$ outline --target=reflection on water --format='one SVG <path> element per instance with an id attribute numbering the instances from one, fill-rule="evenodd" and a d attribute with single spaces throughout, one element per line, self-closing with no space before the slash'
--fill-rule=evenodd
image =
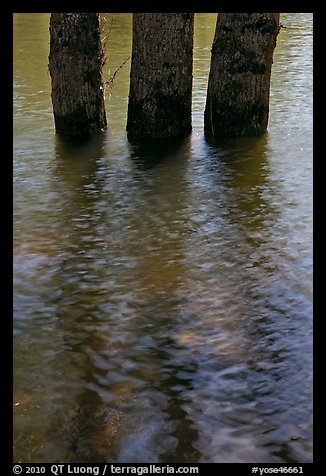
<path id="1" fill-rule="evenodd" d="M 311 53 L 312 47 L 311 14 L 283 14 L 282 22 L 287 28 L 281 31 L 274 62 L 269 133 L 260 138 L 213 143 L 204 141 L 202 122 L 215 14 L 196 14 L 195 67 L 193 113 L 193 133 L 184 139 L 154 145 L 127 143 L 125 127 L 129 73 L 127 65 L 120 71 L 107 106 L 109 129 L 104 134 L 83 143 L 62 141 L 53 131 L 48 77 L 31 76 L 33 65 L 46 69 L 47 53 L 38 47 L 48 41 L 48 14 L 15 14 L 14 199 L 14 453 L 16 462 L 118 462 L 122 463 L 225 462 L 312 462 L 312 222 Z M 109 14 L 106 26 L 110 26 L 108 69 L 118 67 L 130 53 L 130 14 Z M 28 94 L 41 86 L 44 93 L 34 98 Z"/>

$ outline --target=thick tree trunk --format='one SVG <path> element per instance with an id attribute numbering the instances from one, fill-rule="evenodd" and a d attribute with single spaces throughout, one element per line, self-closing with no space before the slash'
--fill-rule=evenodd
<path id="1" fill-rule="evenodd" d="M 204 120 L 206 136 L 222 137 L 258 136 L 266 130 L 268 124 L 270 80 L 273 54 L 279 29 L 279 13 L 219 13 L 216 28 L 212 49 L 211 62 Z"/>
<path id="2" fill-rule="evenodd" d="M 153 139 L 182 136 L 191 131 L 192 70 L 194 13 L 133 13 L 133 40 L 127 127 L 128 139 L 143 138 Z"/>
<path id="3" fill-rule="evenodd" d="M 50 42 L 49 69 L 52 81 L 52 101 L 56 131 L 62 135 L 77 136 L 90 135 L 107 128 L 102 80 L 103 52 L 100 37 L 99 13 L 52 13 L 50 21 Z"/>

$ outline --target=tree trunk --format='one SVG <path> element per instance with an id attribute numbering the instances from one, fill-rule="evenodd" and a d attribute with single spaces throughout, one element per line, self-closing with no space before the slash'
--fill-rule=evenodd
<path id="1" fill-rule="evenodd" d="M 100 37 L 99 13 L 52 13 L 50 21 L 50 42 L 49 69 L 52 81 L 52 101 L 56 132 L 63 135 L 76 136 L 90 135 L 101 131 L 107 127 L 102 80 L 103 52 Z"/>
<path id="2" fill-rule="evenodd" d="M 194 13 L 133 13 L 133 37 L 127 127 L 128 138 L 144 138 L 153 139 L 183 136 L 191 131 L 192 72 Z"/>
<path id="3" fill-rule="evenodd" d="M 279 29 L 279 13 L 219 13 L 216 27 L 211 56 L 211 65 L 209 77 L 204 121 L 205 135 L 219 137 L 257 136 L 261 134 L 267 129 L 269 110 L 269 98 L 271 70 L 273 59 L 273 54 Z"/>

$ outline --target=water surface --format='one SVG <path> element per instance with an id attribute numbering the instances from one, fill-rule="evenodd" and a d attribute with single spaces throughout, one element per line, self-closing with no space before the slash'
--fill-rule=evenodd
<path id="1" fill-rule="evenodd" d="M 193 133 L 181 141 L 168 141 L 158 146 L 129 145 L 125 131 L 128 96 L 130 59 L 117 75 L 112 90 L 106 92 L 108 131 L 84 144 L 64 143 L 54 132 L 50 92 L 50 79 L 47 69 L 49 42 L 49 14 L 14 14 L 14 458 L 16 462 L 86 462 L 153 463 L 213 462 L 302 463 L 312 461 L 312 13 L 287 13 L 280 18 L 284 26 L 277 40 L 272 76 L 269 130 L 263 137 L 216 144 L 206 143 L 203 132 L 203 114 L 216 14 L 196 14 L 194 60 Z M 106 14 L 107 54 L 105 81 L 129 57 L 131 48 L 131 14 Z"/>

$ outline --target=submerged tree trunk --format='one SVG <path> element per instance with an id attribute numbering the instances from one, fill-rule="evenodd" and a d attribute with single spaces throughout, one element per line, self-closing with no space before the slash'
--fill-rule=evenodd
<path id="1" fill-rule="evenodd" d="M 133 37 L 127 127 L 128 138 L 147 138 L 152 139 L 183 136 L 191 131 L 192 70 L 194 13 L 133 13 Z"/>
<path id="2" fill-rule="evenodd" d="M 90 135 L 107 128 L 102 81 L 103 52 L 100 37 L 99 13 L 52 13 L 50 21 L 50 42 L 49 69 L 52 81 L 52 101 L 56 132 L 70 136 L 77 136 Z"/>
<path id="3" fill-rule="evenodd" d="M 204 119 L 205 134 L 209 136 L 220 137 L 256 136 L 261 134 L 266 130 L 268 122 L 270 81 L 273 54 L 279 29 L 279 13 L 219 13 L 216 28 L 212 49 L 210 70 Z"/>

